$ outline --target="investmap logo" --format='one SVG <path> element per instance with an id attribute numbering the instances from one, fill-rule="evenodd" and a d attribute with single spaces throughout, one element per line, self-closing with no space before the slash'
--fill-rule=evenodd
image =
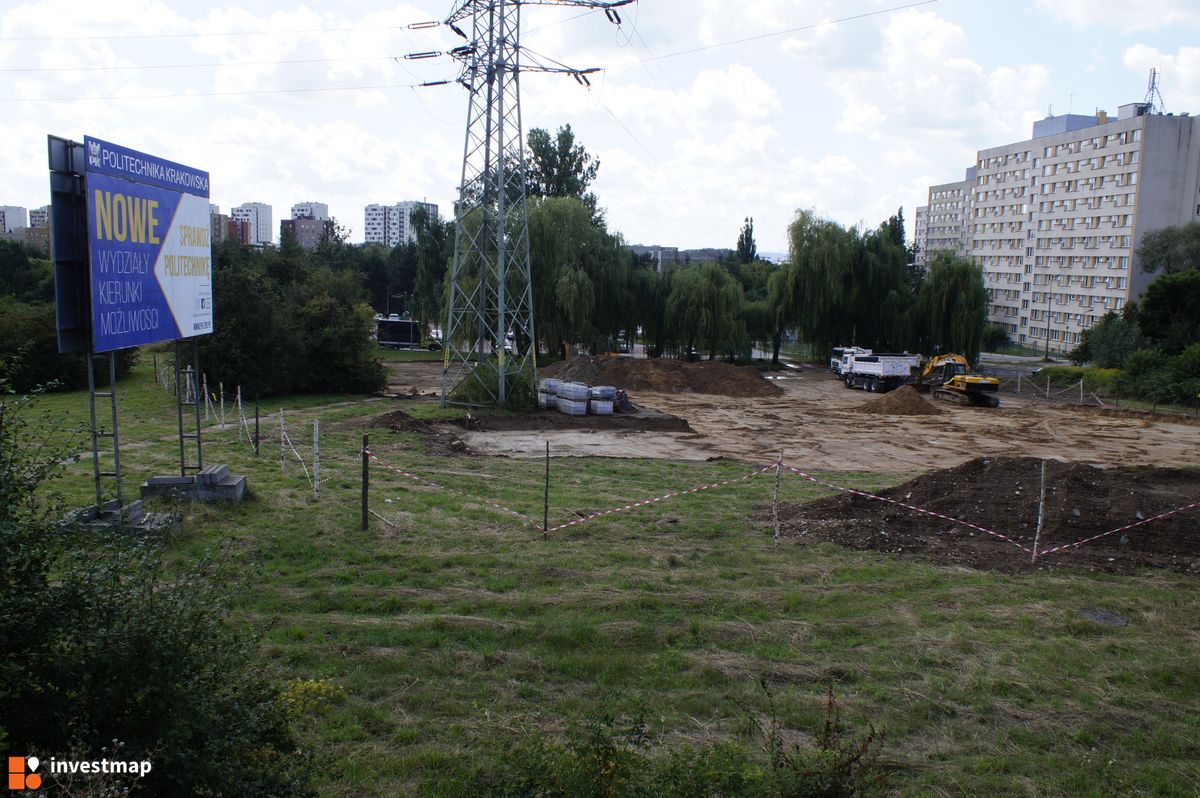
<path id="1" fill-rule="evenodd" d="M 77 776 L 88 778 L 93 776 L 113 774 L 134 776 L 138 779 L 144 778 L 152 769 L 152 762 L 148 760 L 135 761 L 115 760 L 62 760 L 52 757 L 43 769 L 53 781 L 70 780 Z M 45 782 L 42 773 L 38 772 L 43 763 L 37 756 L 8 756 L 8 791 L 40 790 Z"/>
<path id="2" fill-rule="evenodd" d="M 9 756 L 8 761 L 8 787 L 9 791 L 26 790 L 37 790 L 41 788 L 43 781 L 42 776 L 36 772 L 40 764 L 39 758 L 35 756 L 26 757 L 20 756 Z"/>

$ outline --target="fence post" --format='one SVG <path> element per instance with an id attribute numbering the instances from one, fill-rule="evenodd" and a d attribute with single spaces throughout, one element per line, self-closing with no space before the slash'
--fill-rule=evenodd
<path id="1" fill-rule="evenodd" d="M 1046 380 L 1046 398 L 1050 398 L 1050 385 L 1051 381 L 1049 375 L 1047 375 Z"/>
<path id="2" fill-rule="evenodd" d="M 281 473 L 285 472 L 286 457 L 285 454 L 285 427 L 284 410 L 281 406 L 279 413 L 280 443 L 280 461 Z"/>
<path id="3" fill-rule="evenodd" d="M 259 409 L 259 403 L 256 397 L 255 410 L 254 447 L 256 458 L 260 453 L 260 432 Z"/>
<path id="4" fill-rule="evenodd" d="M 155 380 L 156 384 L 160 384 L 160 376 L 158 368 L 157 356 L 156 352 L 152 353 L 154 375 L 155 373 Z"/>
<path id="5" fill-rule="evenodd" d="M 778 506 L 781 478 L 781 468 L 784 456 L 782 449 L 775 465 L 775 481 L 772 506 L 772 512 L 774 527 L 773 543 L 775 547 L 778 547 L 780 538 L 780 528 Z"/>
<path id="6" fill-rule="evenodd" d="M 223 388 L 223 382 L 219 382 L 219 402 L 220 424 L 220 429 L 225 430 L 225 398 Z"/>
<path id="7" fill-rule="evenodd" d="M 242 398 L 242 388 L 238 384 L 236 396 L 236 405 L 239 422 L 239 444 L 245 440 L 243 436 L 245 423 L 245 416 Z"/>
<path id="8" fill-rule="evenodd" d="M 1041 464 L 1041 473 L 1037 522 L 1032 548 L 1031 557 L 1031 563 L 1036 563 L 1038 544 L 1043 526 L 1044 514 L 1045 492 L 1045 480 L 1046 462 L 1043 457 Z"/>
<path id="9" fill-rule="evenodd" d="M 1021 387 L 1022 375 L 1018 373 L 1017 386 L 1016 393 L 1019 394 L 1021 393 Z"/>
<path id="10" fill-rule="evenodd" d="M 210 405 L 207 382 L 207 378 L 206 373 L 201 375 L 202 377 L 201 391 L 203 396 L 202 400 L 204 407 L 204 419 L 206 423 L 209 421 L 209 409 Z"/>
<path id="11" fill-rule="evenodd" d="M 315 419 L 313 430 L 313 446 L 314 460 L 313 479 L 315 496 L 319 498 L 320 494 L 320 470 L 319 447 L 319 419 Z"/>
<path id="12" fill-rule="evenodd" d="M 1084 400 L 1084 383 L 1082 377 L 1079 384 L 1080 398 L 1080 404 L 1083 404 Z"/>
<path id="13" fill-rule="evenodd" d="M 364 532 L 368 529 L 368 506 L 369 484 L 369 436 L 364 433 L 362 444 L 362 474 L 361 497 L 361 527 Z"/>

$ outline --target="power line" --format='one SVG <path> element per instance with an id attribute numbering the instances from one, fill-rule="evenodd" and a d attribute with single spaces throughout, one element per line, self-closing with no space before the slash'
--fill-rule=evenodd
<path id="1" fill-rule="evenodd" d="M 822 27 L 884 15 L 935 3 L 940 0 L 920 0 L 907 4 L 820 22 L 787 29 L 759 34 L 745 38 L 712 44 L 660 55 L 652 55 L 646 58 L 614 65 L 605 69 L 612 70 L 644 64 L 648 61 L 657 61 L 744 44 L 755 41 L 817 29 Z"/>
<path id="2" fill-rule="evenodd" d="M 208 38 L 246 36 L 290 35 L 309 33 L 334 33 L 358 31 L 399 30 L 416 30 L 433 28 L 443 24 L 437 21 L 425 21 L 405 25 L 391 26 L 373 26 L 256 31 L 238 31 L 206 33 L 201 32 L 162 34 L 132 34 L 18 37 L 0 37 L 0 42 L 27 42 L 50 41 L 121 40 L 192 38 Z"/>
<path id="3" fill-rule="evenodd" d="M 229 67 L 288 65 L 377 61 L 389 61 L 394 59 L 390 56 L 377 56 L 373 57 L 278 60 L 265 61 L 221 62 L 186 64 L 100 66 L 56 67 L 18 68 L 0 68 L 0 73 L 45 73 L 111 71 L 124 71 L 190 69 Z"/>
<path id="4" fill-rule="evenodd" d="M 72 102 L 128 100 L 139 101 L 152 100 L 185 99 L 200 97 L 218 97 L 334 92 L 364 91 L 392 89 L 411 89 L 444 85 L 448 85 L 454 81 L 442 80 L 411 84 L 387 84 L 329 87 L 308 87 L 284 89 L 196 92 L 173 94 L 93 96 L 77 97 L 15 98 L 0 98 L 0 104 L 28 102 Z"/>

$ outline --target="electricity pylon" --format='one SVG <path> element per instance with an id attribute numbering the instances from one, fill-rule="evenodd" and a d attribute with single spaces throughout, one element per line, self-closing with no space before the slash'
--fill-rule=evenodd
<path id="1" fill-rule="evenodd" d="M 610 21 L 620 24 L 615 8 L 635 0 L 462 0 L 444 23 L 468 42 L 449 52 L 463 65 L 458 80 L 470 93 L 459 198 L 455 208 L 456 231 L 443 355 L 442 404 L 505 404 L 520 397 L 520 385 L 536 380 L 536 352 L 526 199 L 526 168 L 520 103 L 519 74 L 532 71 L 569 74 L 584 85 L 593 69 L 573 69 L 539 57 L 523 64 L 520 40 L 520 9 L 522 5 L 548 5 L 604 9 Z"/>

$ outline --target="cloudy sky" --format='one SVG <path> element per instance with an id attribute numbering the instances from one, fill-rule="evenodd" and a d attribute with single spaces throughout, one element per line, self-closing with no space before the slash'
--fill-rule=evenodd
<path id="1" fill-rule="evenodd" d="M 958 180 L 979 149 L 1028 138 L 1033 121 L 1048 114 L 1089 113 L 1145 98 L 1149 70 L 1157 66 L 1166 111 L 1200 113 L 1200 2 L 1193 0 L 777 0 L 643 0 L 621 9 L 620 27 L 595 10 L 530 5 L 523 10 L 524 47 L 577 68 L 602 67 L 589 89 L 562 75 L 528 75 L 521 79 L 525 128 L 572 125 L 579 141 L 602 162 L 595 188 L 611 226 L 630 242 L 688 247 L 733 246 L 744 217 L 753 216 L 760 251 L 786 251 L 786 227 L 797 208 L 810 208 L 845 224 L 876 225 L 902 205 L 909 225 L 930 184 Z M 0 10 L 0 205 L 36 207 L 47 203 L 46 134 L 80 139 L 86 134 L 210 171 L 213 201 L 225 209 L 249 200 L 273 204 L 275 227 L 297 201 L 321 201 L 361 242 L 364 204 L 427 198 L 449 213 L 460 176 L 467 94 L 459 85 L 413 89 L 413 84 L 457 77 L 451 59 L 404 60 L 404 54 L 448 50 L 462 41 L 445 26 L 409 27 L 448 16 L 452 0 L 324 3 L 113 0 L 90 2 L 1 0 Z"/>

